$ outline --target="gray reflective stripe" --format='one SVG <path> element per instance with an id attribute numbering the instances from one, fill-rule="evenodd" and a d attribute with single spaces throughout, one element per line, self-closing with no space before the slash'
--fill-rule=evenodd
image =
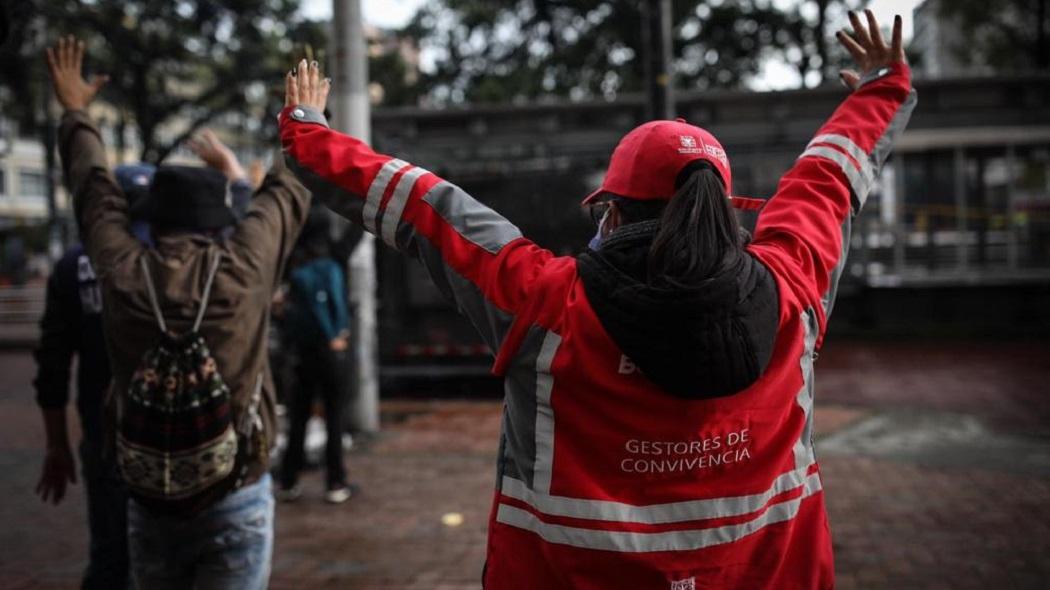
<path id="1" fill-rule="evenodd" d="M 817 146 L 809 148 L 802 153 L 799 159 L 812 156 L 825 158 L 839 165 L 849 182 L 857 202 L 853 204 L 854 213 L 858 212 L 863 205 L 870 187 L 855 163 L 852 162 L 846 154 L 831 147 Z"/>
<path id="2" fill-rule="evenodd" d="M 803 485 L 809 465 L 805 467 L 784 473 L 776 478 L 770 488 L 763 492 L 749 495 L 724 497 L 639 506 L 613 501 L 583 499 L 551 495 L 533 491 L 522 481 L 509 477 L 503 477 L 501 493 L 526 503 L 542 513 L 557 516 L 615 522 L 650 524 L 659 524 L 687 522 L 744 515 L 758 512 L 775 496 Z"/>
<path id="3" fill-rule="evenodd" d="M 801 320 L 804 331 L 804 345 L 800 360 L 800 367 L 803 379 L 803 383 L 796 397 L 797 403 L 805 414 L 805 421 L 802 432 L 793 449 L 795 460 L 796 469 L 805 469 L 815 461 L 812 445 L 813 409 L 814 394 L 813 389 L 813 359 L 819 326 L 814 309 L 808 308 L 802 313 Z"/>
<path id="4" fill-rule="evenodd" d="M 467 317 L 492 351 L 498 351 L 505 335 L 513 321 L 513 315 L 485 298 L 479 287 L 464 277 L 446 263 L 439 250 L 425 236 L 417 235 L 411 243 L 413 247 L 409 253 L 418 258 L 423 265 L 431 279 L 444 296 L 455 302 L 459 311 Z"/>
<path id="5" fill-rule="evenodd" d="M 829 285 L 828 289 L 822 297 L 821 301 L 825 317 L 825 323 L 830 318 L 834 305 L 841 276 L 844 271 L 850 246 L 852 220 L 852 216 L 846 216 L 840 229 L 841 233 L 841 240 L 840 257 L 837 263 L 829 275 Z"/>
<path id="6" fill-rule="evenodd" d="M 562 338 L 554 332 L 547 332 L 536 361 L 536 404 L 535 447 L 536 453 L 533 476 L 533 489 L 545 493 L 549 492 L 553 466 L 555 418 L 551 404 L 551 396 L 554 380 L 551 371 L 551 365 Z"/>
<path id="7" fill-rule="evenodd" d="M 806 478 L 801 496 L 770 506 L 754 519 L 741 523 L 703 529 L 648 533 L 601 530 L 566 526 L 544 522 L 532 513 L 506 504 L 500 504 L 497 514 L 498 522 L 534 532 L 548 542 L 590 549 L 625 552 L 688 551 L 733 542 L 756 532 L 769 525 L 790 520 L 797 515 L 802 500 L 821 490 L 821 482 L 816 472 Z"/>
<path id="8" fill-rule="evenodd" d="M 875 177 L 875 172 L 869 154 L 847 137 L 839 134 L 823 134 L 814 138 L 807 147 L 812 147 L 821 143 L 834 145 L 841 148 L 856 161 L 864 178 L 870 187 Z"/>
<path id="9" fill-rule="evenodd" d="M 547 331 L 538 326 L 532 325 L 527 331 L 506 372 L 504 380 L 505 392 L 505 416 L 503 433 L 506 443 L 502 457 L 505 473 L 531 485 L 536 454 L 535 450 L 536 436 L 535 430 L 537 411 L 536 388 L 537 378 L 536 365 Z M 503 479 L 498 479 L 497 484 L 501 483 Z"/>
<path id="10" fill-rule="evenodd" d="M 915 90 L 911 89 L 906 99 L 899 107 L 883 134 L 876 142 L 871 155 L 871 159 L 876 170 L 880 170 L 891 150 L 893 145 L 903 132 L 909 121 L 912 113 L 917 103 L 917 94 Z"/>
<path id="11" fill-rule="evenodd" d="M 396 248 L 395 233 L 412 190 L 417 180 L 429 171 L 423 168 L 415 167 L 401 176 L 388 202 L 383 214 L 381 229 L 381 237 L 390 246 Z"/>
<path id="12" fill-rule="evenodd" d="M 522 237 L 521 231 L 504 217 L 477 201 L 467 193 L 453 184 L 446 182 L 434 186 L 422 200 L 429 204 L 459 235 L 490 253 L 496 254 L 509 242 Z"/>
<path id="13" fill-rule="evenodd" d="M 364 208 L 362 213 L 364 226 L 366 230 L 373 234 L 377 233 L 377 225 L 379 208 L 388 185 L 397 172 L 409 165 L 405 162 L 395 158 L 383 165 L 371 183 L 367 192 Z"/>

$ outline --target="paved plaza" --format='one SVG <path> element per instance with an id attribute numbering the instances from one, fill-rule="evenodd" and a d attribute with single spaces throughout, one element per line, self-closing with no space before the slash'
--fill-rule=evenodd
<path id="1" fill-rule="evenodd" d="M 833 341 L 817 361 L 817 445 L 834 537 L 839 588 L 1048 588 L 1050 580 L 1050 344 L 1029 342 L 897 343 Z M 492 495 L 500 410 L 499 400 L 484 398 L 472 400 L 388 400 L 383 403 L 384 432 L 376 439 L 357 443 L 349 456 L 353 479 L 364 487 L 361 496 L 335 508 L 321 502 L 321 474 L 310 472 L 304 497 L 298 504 L 278 506 L 272 589 L 317 588 L 455 590 L 478 589 L 484 554 L 485 526 Z M 86 555 L 83 493 L 78 485 L 60 507 L 43 506 L 32 494 L 41 460 L 42 430 L 29 385 L 34 367 L 29 353 L 0 353 L 0 588 L 76 588 Z"/>

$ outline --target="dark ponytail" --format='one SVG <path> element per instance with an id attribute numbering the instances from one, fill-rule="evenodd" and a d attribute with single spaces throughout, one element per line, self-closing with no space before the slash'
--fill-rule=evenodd
<path id="1" fill-rule="evenodd" d="M 727 197 L 726 189 L 719 175 L 710 164 L 701 160 L 695 162 L 681 172 L 676 181 L 677 192 L 667 204 L 659 218 L 659 227 L 648 254 L 649 284 L 681 287 L 694 285 L 717 273 L 741 255 L 741 236 L 737 220 Z"/>

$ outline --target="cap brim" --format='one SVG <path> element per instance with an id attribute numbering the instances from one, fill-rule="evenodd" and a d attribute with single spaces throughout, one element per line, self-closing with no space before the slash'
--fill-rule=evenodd
<path id="1" fill-rule="evenodd" d="M 602 198 L 607 192 L 602 188 L 600 187 L 594 191 L 587 196 L 581 203 L 582 206 L 585 206 L 593 204 Z"/>

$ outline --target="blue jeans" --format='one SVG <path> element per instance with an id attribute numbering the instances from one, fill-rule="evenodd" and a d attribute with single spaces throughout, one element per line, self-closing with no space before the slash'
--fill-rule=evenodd
<path id="1" fill-rule="evenodd" d="M 97 436 L 89 436 L 85 433 L 79 447 L 84 486 L 86 491 L 90 540 L 89 549 L 89 563 L 82 582 L 82 590 L 120 590 L 128 587 L 127 506 L 127 496 L 112 460 L 103 459 L 102 442 Z"/>
<path id="2" fill-rule="evenodd" d="M 128 531 L 132 578 L 135 587 L 144 590 L 256 590 L 266 588 L 269 579 L 273 541 L 274 502 L 271 490 L 271 476 L 266 474 L 256 482 L 235 491 L 200 513 L 188 518 L 153 514 L 133 500 L 128 502 Z"/>

